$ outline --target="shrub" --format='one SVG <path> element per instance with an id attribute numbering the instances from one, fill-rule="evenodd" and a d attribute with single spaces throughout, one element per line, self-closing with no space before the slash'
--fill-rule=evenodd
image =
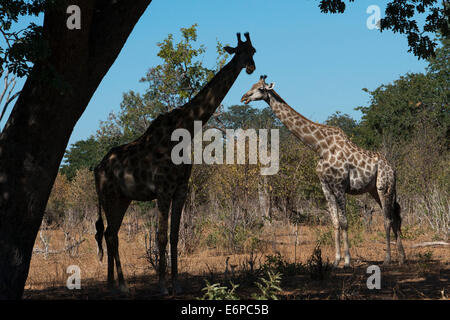
<path id="1" fill-rule="evenodd" d="M 281 278 L 282 274 L 280 273 L 275 273 L 271 271 L 268 271 L 267 274 L 268 279 L 261 277 L 259 282 L 255 282 L 260 291 L 259 295 L 255 293 L 251 297 L 257 300 L 278 300 L 277 294 L 279 294 L 282 290 L 280 287 Z"/>
<path id="2" fill-rule="evenodd" d="M 327 278 L 331 275 L 332 267 L 328 260 L 324 262 L 321 255 L 320 243 L 318 243 L 315 248 L 311 256 L 308 260 L 307 264 L 307 268 L 311 279 L 316 280 L 323 280 Z"/>
<path id="3" fill-rule="evenodd" d="M 210 284 L 206 279 L 206 287 L 202 289 L 202 291 L 206 291 L 203 297 L 198 300 L 239 300 L 239 298 L 235 292 L 239 285 L 236 285 L 231 282 L 230 281 L 231 288 L 229 288 L 225 286 L 221 286 L 220 283 Z"/>

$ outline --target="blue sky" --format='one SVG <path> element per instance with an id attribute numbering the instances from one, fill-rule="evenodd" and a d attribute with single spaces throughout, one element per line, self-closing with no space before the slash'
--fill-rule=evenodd
<path id="1" fill-rule="evenodd" d="M 205 64 L 211 68 L 214 64 L 216 39 L 225 44 L 236 45 L 235 32 L 250 32 L 253 44 L 257 51 L 254 57 L 257 70 L 251 75 L 242 72 L 223 102 L 225 107 L 239 103 L 240 98 L 263 73 L 268 75 L 267 81 L 276 82 L 276 90 L 295 110 L 314 121 L 321 122 L 337 110 L 359 119 L 361 115 L 354 108 L 369 103 L 369 95 L 360 89 L 365 88 L 374 89 L 383 83 L 389 83 L 408 72 L 424 72 L 427 62 L 419 61 L 408 49 L 406 36 L 367 29 L 366 22 L 370 15 L 365 12 L 370 4 L 378 4 L 383 14 L 387 1 L 370 1 L 360 0 L 348 5 L 345 13 L 334 15 L 321 13 L 316 0 L 297 1 L 239 0 L 220 1 L 202 0 L 154 0 L 139 21 L 117 59 L 96 91 L 87 108 L 75 127 L 69 143 L 84 139 L 95 133 L 101 120 L 106 120 L 111 111 L 118 111 L 123 93 L 131 89 L 140 92 L 145 92 L 145 85 L 138 82 L 149 67 L 159 64 L 161 60 L 156 56 L 158 50 L 156 43 L 164 39 L 169 32 L 178 37 L 180 28 L 198 24 L 198 42 L 206 45 Z M 251 104 L 255 107 L 265 107 L 264 101 Z"/>

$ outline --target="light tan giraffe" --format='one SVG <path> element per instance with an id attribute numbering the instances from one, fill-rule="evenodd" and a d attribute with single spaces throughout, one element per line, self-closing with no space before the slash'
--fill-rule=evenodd
<path id="1" fill-rule="evenodd" d="M 384 214 L 386 237 L 386 253 L 384 263 L 388 264 L 391 260 L 390 249 L 390 230 L 393 230 L 399 254 L 399 264 L 404 263 L 405 255 L 400 237 L 401 225 L 400 207 L 396 199 L 396 180 L 395 171 L 383 155 L 377 152 L 364 150 L 352 143 L 342 130 L 338 128 L 313 122 L 298 113 L 287 104 L 274 90 L 274 84 L 265 84 L 266 76 L 261 76 L 260 80 L 242 97 L 241 101 L 247 104 L 251 101 L 263 100 L 267 102 L 275 114 L 290 131 L 305 144 L 320 156 L 316 169 L 325 196 L 327 201 L 335 232 L 335 246 L 336 252 L 334 266 L 338 265 L 341 259 L 340 244 L 341 232 L 343 237 L 344 253 L 344 266 L 350 266 L 350 256 L 347 230 L 348 226 L 346 215 L 346 193 L 353 195 L 369 192 L 381 207 Z"/>
<path id="2" fill-rule="evenodd" d="M 99 205 L 99 218 L 96 223 L 98 248 L 100 261 L 103 256 L 102 239 L 104 234 L 106 240 L 108 257 L 108 287 L 114 287 L 114 261 L 116 266 L 120 291 L 127 291 L 119 257 L 118 244 L 118 232 L 127 208 L 132 200 L 147 201 L 157 199 L 158 215 L 159 283 L 162 295 L 168 293 L 165 280 L 166 264 L 165 256 L 166 252 L 169 211 L 171 206 L 171 224 L 170 239 L 172 282 L 174 294 L 180 291 L 177 279 L 177 249 L 180 220 L 188 189 L 188 182 L 192 168 L 191 164 L 174 164 L 171 158 L 172 148 L 178 143 L 170 139 L 174 130 L 184 128 L 194 135 L 194 121 L 201 121 L 204 125 L 213 114 L 233 84 L 244 67 L 249 75 L 255 70 L 253 56 L 256 51 L 251 44 L 249 34 L 245 33 L 246 41 L 242 41 L 238 32 L 238 44 L 236 48 L 227 47 L 223 48 L 230 54 L 234 54 L 233 58 L 211 79 L 193 99 L 186 104 L 167 113 L 158 116 L 151 124 L 145 133 L 133 142 L 111 149 L 95 169 L 95 179 Z M 105 233 L 102 216 L 101 207 L 104 211 L 108 223 Z"/>

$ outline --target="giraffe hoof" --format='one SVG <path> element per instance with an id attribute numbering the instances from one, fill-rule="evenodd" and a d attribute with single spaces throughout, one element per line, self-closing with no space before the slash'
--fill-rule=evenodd
<path id="1" fill-rule="evenodd" d="M 173 294 L 175 297 L 178 293 L 179 294 L 183 293 L 183 291 L 181 287 L 178 283 L 177 283 L 173 285 Z"/>
<path id="2" fill-rule="evenodd" d="M 114 291 L 116 288 L 114 284 L 115 283 L 108 283 L 107 286 L 108 291 L 114 292 Z"/>
<path id="3" fill-rule="evenodd" d="M 167 296 L 169 294 L 168 290 L 166 286 L 160 286 L 160 294 L 164 296 Z"/>
<path id="4" fill-rule="evenodd" d="M 349 255 L 347 255 L 344 259 L 344 268 L 350 268 L 351 266 L 351 259 Z"/>
<path id="5" fill-rule="evenodd" d="M 162 296 L 166 296 L 169 295 L 167 288 L 162 288 L 160 289 L 160 293 Z"/>

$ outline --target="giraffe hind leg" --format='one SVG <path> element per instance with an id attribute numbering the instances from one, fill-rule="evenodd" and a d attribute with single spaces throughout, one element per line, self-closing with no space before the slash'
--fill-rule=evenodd
<path id="1" fill-rule="evenodd" d="M 125 213 L 131 201 L 123 197 L 115 196 L 108 199 L 115 199 L 106 205 L 104 209 L 107 222 L 107 227 L 104 235 L 107 246 L 108 262 L 108 286 L 110 289 L 114 288 L 114 264 L 115 262 L 118 275 L 119 287 L 122 291 L 127 291 L 125 282 L 120 262 L 118 247 L 119 249 L 118 233 Z"/>
<path id="2" fill-rule="evenodd" d="M 394 200 L 391 192 L 390 192 L 388 187 L 383 187 L 381 184 L 381 188 L 378 184 L 378 193 L 381 204 L 382 209 L 384 218 L 384 223 L 386 239 L 386 252 L 384 260 L 383 265 L 389 265 L 391 262 L 391 246 L 390 242 L 391 238 L 391 231 L 393 224 L 393 216 Z"/>
<path id="3" fill-rule="evenodd" d="M 178 249 L 179 229 L 182 212 L 183 208 L 187 195 L 188 188 L 187 184 L 178 187 L 174 194 L 172 202 L 172 209 L 170 227 L 171 225 L 170 236 L 171 262 L 171 270 L 172 280 L 173 294 L 175 295 L 182 292 L 182 290 L 178 282 Z"/>
<path id="4" fill-rule="evenodd" d="M 401 237 L 401 216 L 400 214 L 401 208 L 398 202 L 396 201 L 395 200 L 393 211 L 393 224 L 392 228 L 393 228 L 394 235 L 396 239 L 397 250 L 399 255 L 399 264 L 402 265 L 405 261 L 405 257 L 406 257 L 404 249 L 402 244 Z"/>

